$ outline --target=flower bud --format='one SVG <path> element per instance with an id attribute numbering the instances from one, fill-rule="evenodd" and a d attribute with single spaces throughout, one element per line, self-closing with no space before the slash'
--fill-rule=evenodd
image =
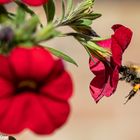
<path id="1" fill-rule="evenodd" d="M 1 28 L 0 31 L 0 40 L 7 42 L 11 42 L 14 36 L 14 34 L 13 30 L 9 27 L 3 27 L 5 28 Z"/>

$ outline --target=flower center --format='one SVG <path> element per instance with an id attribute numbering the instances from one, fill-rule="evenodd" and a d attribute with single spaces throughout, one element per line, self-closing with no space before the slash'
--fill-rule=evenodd
<path id="1" fill-rule="evenodd" d="M 28 87 L 32 89 L 35 89 L 37 86 L 36 82 L 32 80 L 27 80 L 25 81 L 21 81 L 18 86 L 18 88 L 21 88 Z"/>
<path id="2" fill-rule="evenodd" d="M 36 91 L 37 89 L 37 83 L 35 81 L 31 80 L 26 80 L 19 82 L 17 86 L 17 90 L 18 94 L 19 92 L 30 91 Z"/>

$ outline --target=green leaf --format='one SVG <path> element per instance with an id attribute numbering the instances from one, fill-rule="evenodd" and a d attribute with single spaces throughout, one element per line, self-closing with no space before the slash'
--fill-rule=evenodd
<path id="1" fill-rule="evenodd" d="M 7 20 L 12 20 L 14 16 L 14 14 L 7 11 L 5 7 L 2 5 L 0 5 L 0 23 L 5 22 Z"/>
<path id="2" fill-rule="evenodd" d="M 66 12 L 66 16 L 68 16 L 73 8 L 73 0 L 67 0 L 67 5 L 66 3 L 67 7 Z"/>
<path id="3" fill-rule="evenodd" d="M 72 24 L 72 25 L 83 26 L 90 26 L 92 24 L 92 20 L 86 19 L 82 19 L 78 20 L 73 23 Z"/>
<path id="4" fill-rule="evenodd" d="M 62 6 L 62 15 L 60 21 L 60 22 L 64 20 L 65 16 L 65 5 L 64 0 L 61 0 Z"/>
<path id="5" fill-rule="evenodd" d="M 54 24 L 49 23 L 51 24 L 49 24 L 45 27 L 40 30 L 35 36 L 34 39 L 36 43 L 40 43 L 40 42 L 48 40 L 52 38 L 60 35 L 62 33 L 56 30 L 55 29 L 53 25 Z"/>
<path id="6" fill-rule="evenodd" d="M 22 41 L 26 41 L 30 40 L 37 27 L 38 23 L 39 25 L 39 20 L 37 16 L 35 15 L 33 16 L 28 20 L 25 22 L 16 30 L 15 35 L 15 40 L 18 42 Z"/>
<path id="7" fill-rule="evenodd" d="M 84 19 L 94 20 L 102 16 L 101 14 L 97 13 L 90 13 L 92 14 L 88 14 L 84 16 Z"/>
<path id="8" fill-rule="evenodd" d="M 25 10 L 21 7 L 19 6 L 17 9 L 15 20 L 15 24 L 17 25 L 21 25 L 25 20 L 26 15 Z"/>
<path id="9" fill-rule="evenodd" d="M 88 35 L 90 37 L 91 36 L 92 37 L 96 37 L 99 35 L 89 26 L 72 26 L 70 27 L 79 33 L 83 33 L 81 34 Z"/>
<path id="10" fill-rule="evenodd" d="M 47 21 L 48 23 L 53 21 L 55 14 L 55 4 L 53 0 L 49 0 L 47 4 L 43 5 L 44 10 L 47 18 Z"/>
<path id="11" fill-rule="evenodd" d="M 77 66 L 78 66 L 76 62 L 69 56 L 60 51 L 57 50 L 53 48 L 47 47 L 48 50 L 54 55 L 65 60 L 66 61 L 67 61 Z"/>
<path id="12" fill-rule="evenodd" d="M 106 53 L 108 50 L 102 47 L 101 47 L 95 43 L 91 41 L 87 41 L 87 47 L 93 50 L 99 51 L 103 53 Z"/>

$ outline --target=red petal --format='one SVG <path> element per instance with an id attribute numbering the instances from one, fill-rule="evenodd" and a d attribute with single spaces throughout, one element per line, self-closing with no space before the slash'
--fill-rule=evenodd
<path id="1" fill-rule="evenodd" d="M 119 79 L 119 68 L 116 66 L 111 76 L 111 82 L 114 89 L 113 90 L 114 93 L 115 91 L 116 90 Z"/>
<path id="2" fill-rule="evenodd" d="M 113 36 L 112 39 L 112 50 L 111 48 L 112 52 L 112 67 L 115 67 L 116 65 L 121 66 L 122 59 L 122 55 L 123 53 L 121 48 L 117 42 L 114 38 Z"/>
<path id="3" fill-rule="evenodd" d="M 50 74 L 48 78 L 47 79 L 46 84 L 40 89 L 40 93 L 45 94 L 43 95 L 47 95 L 54 98 L 62 100 L 66 100 L 70 98 L 72 94 L 73 89 L 72 86 L 72 82 L 71 78 L 68 73 L 64 70 L 64 67 L 61 61 L 59 59 L 55 64 L 53 70 Z"/>
<path id="4" fill-rule="evenodd" d="M 11 66 L 13 70 L 13 71 L 16 75 L 19 79 L 20 78 L 25 79 L 29 77 L 30 65 L 31 61 L 30 63 L 30 57 L 29 50 L 24 48 L 16 48 L 12 50 L 8 58 Z"/>
<path id="5" fill-rule="evenodd" d="M 48 51 L 41 47 L 34 47 L 30 52 L 30 69 L 29 69 L 31 77 L 35 78 L 37 80 L 41 80 L 45 78 L 47 75 L 48 77 L 48 75 L 53 68 L 54 64 L 55 61 L 53 59 L 51 55 Z"/>
<path id="6" fill-rule="evenodd" d="M 8 97 L 9 98 L 14 92 L 14 88 L 11 82 L 8 81 L 0 77 L 0 98 L 4 98 Z"/>
<path id="7" fill-rule="evenodd" d="M 40 6 L 48 2 L 48 0 L 23 0 L 21 1 L 28 5 L 33 6 Z"/>
<path id="8" fill-rule="evenodd" d="M 45 111 L 46 109 L 49 114 L 49 116 L 51 120 L 55 127 L 55 129 L 58 128 L 63 125 L 66 121 L 69 115 L 70 111 L 70 107 L 67 101 L 63 101 L 48 99 L 50 98 L 44 98 L 43 96 L 39 96 L 41 97 L 41 101 L 42 105 L 44 108 Z"/>
<path id="9" fill-rule="evenodd" d="M 11 2 L 11 0 L 0 0 L 0 4 L 5 4 Z"/>
<path id="10" fill-rule="evenodd" d="M 54 64 L 54 61 L 52 57 L 48 51 L 40 47 L 36 47 L 28 49 L 26 48 L 16 48 L 12 51 L 10 56 L 9 59 L 17 76 L 21 79 L 25 79 L 30 78 L 36 80 L 41 80 L 46 77 L 51 70 Z"/>
<path id="11" fill-rule="evenodd" d="M 99 40 L 97 44 L 104 48 L 106 48 L 111 49 L 111 45 L 112 41 L 111 39 L 107 39 L 107 40 L 100 41 Z"/>
<path id="12" fill-rule="evenodd" d="M 115 32 L 114 36 L 113 36 L 121 47 L 123 51 L 126 49 L 130 42 L 132 37 L 132 31 L 128 28 L 124 27 L 126 26 L 120 25 L 114 25 L 112 28 Z"/>
<path id="13" fill-rule="evenodd" d="M 9 64 L 8 59 L 4 56 L 0 55 L 0 66 L 1 64 L 0 71 L 0 77 L 2 77 L 8 80 L 12 80 L 15 75 L 14 74 L 12 71 L 12 70 Z"/>
<path id="14" fill-rule="evenodd" d="M 90 89 L 92 96 L 96 102 L 96 103 L 104 96 L 108 97 L 112 95 L 113 93 L 113 91 L 115 91 L 116 86 L 115 84 L 117 83 L 112 83 L 112 75 L 114 72 L 111 67 L 107 66 L 109 65 L 104 64 L 100 61 L 98 61 L 95 57 L 95 63 L 91 61 L 90 62 L 90 68 L 92 72 L 96 75 L 95 77 L 90 84 Z M 115 76 L 114 78 L 116 78 Z"/>
<path id="15" fill-rule="evenodd" d="M 104 95 L 106 96 L 112 93 L 112 88 L 110 84 L 110 72 L 111 71 L 108 66 L 107 68 L 100 60 L 99 62 L 96 58 L 94 59 L 95 61 L 96 62 L 90 61 L 90 68 L 91 70 L 96 76 L 92 81 L 90 84 L 90 89 L 92 96 L 97 103 Z"/>
<path id="16" fill-rule="evenodd" d="M 0 125 L 0 127 L 2 132 L 9 134 L 14 134 L 18 133 L 23 130 L 23 129 L 28 128 L 39 134 L 45 134 L 50 133 L 55 129 L 49 117 L 49 114 L 47 110 L 44 110 L 44 108 L 41 104 L 41 101 L 39 101 L 39 97 L 34 94 L 36 93 L 24 93 L 17 96 L 16 96 L 12 99 L 12 103 L 10 105 L 9 103 L 9 108 L 8 108 L 3 120 L 2 121 L 0 120 L 1 127 Z M 0 114 L 0 118 L 1 116 L 3 114 Z"/>
<path id="17" fill-rule="evenodd" d="M 94 61 L 90 59 L 89 62 L 90 69 L 96 76 L 96 72 L 97 73 L 100 71 L 104 70 L 105 68 L 103 63 L 96 58 L 92 58 L 94 59 Z"/>

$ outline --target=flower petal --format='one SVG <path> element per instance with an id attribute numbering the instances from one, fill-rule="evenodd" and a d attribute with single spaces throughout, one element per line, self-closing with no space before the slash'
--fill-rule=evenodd
<path id="1" fill-rule="evenodd" d="M 57 101 L 47 98 L 42 97 L 44 96 L 40 96 L 41 100 L 40 98 L 43 108 L 44 106 L 44 110 L 47 110 L 49 115 L 49 117 L 54 125 L 56 130 L 57 127 L 58 128 L 64 124 L 68 118 L 70 111 L 70 107 L 67 101 Z"/>
<path id="2" fill-rule="evenodd" d="M 9 80 L 13 80 L 14 75 L 15 77 L 14 73 L 13 73 L 11 68 L 8 62 L 8 59 L 4 56 L 0 55 L 0 66 L 1 64 L 0 71 L 0 77 L 4 77 L 2 78 Z"/>
<path id="3" fill-rule="evenodd" d="M 50 97 L 53 98 L 62 100 L 66 100 L 70 98 L 72 94 L 73 89 L 72 88 L 72 81 L 69 74 L 64 70 L 64 67 L 61 60 L 57 60 L 55 63 L 53 70 L 50 74 L 48 78 L 47 79 L 46 84 L 40 89 L 40 93 Z"/>
<path id="4" fill-rule="evenodd" d="M 112 49 L 111 47 L 112 53 L 112 60 L 111 64 L 114 69 L 116 65 L 120 67 L 121 65 L 122 60 L 122 56 L 123 52 L 120 46 L 116 40 L 112 37 Z"/>
<path id="5" fill-rule="evenodd" d="M 28 78 L 39 81 L 46 77 L 48 75 L 52 68 L 54 64 L 54 61 L 52 57 L 49 52 L 41 47 L 37 47 L 31 48 L 30 49 L 17 47 L 12 51 L 10 57 L 9 55 L 9 60 L 11 63 L 15 72 L 18 77 L 19 78 L 24 80 L 25 79 L 30 79 Z"/>
<path id="6" fill-rule="evenodd" d="M 111 45 L 112 41 L 111 39 L 105 39 L 107 40 L 98 41 L 97 44 L 104 48 L 106 48 L 111 49 Z"/>
<path id="7" fill-rule="evenodd" d="M 90 85 L 90 89 L 92 97 L 93 97 L 96 102 L 96 103 L 104 96 L 108 96 L 112 94 L 113 88 L 110 81 L 111 68 L 105 65 L 100 61 L 99 61 L 95 58 L 94 60 L 96 61 L 94 62 L 90 60 L 90 67 L 91 71 L 95 74 L 95 78 L 91 81 Z"/>
<path id="8" fill-rule="evenodd" d="M 54 60 L 49 52 L 50 51 L 48 51 L 41 47 L 34 47 L 34 49 L 33 47 L 31 51 L 30 49 L 30 66 L 29 73 L 30 71 L 30 76 L 36 79 L 36 80 L 40 80 L 40 81 L 46 77 L 52 70 L 54 65 Z"/>
<path id="9" fill-rule="evenodd" d="M 54 127 L 48 116 L 49 115 L 40 104 L 40 103 L 37 96 L 33 93 L 24 93 L 17 96 L 15 96 L 12 100 L 11 104 L 9 104 L 9 108 L 6 111 L 5 117 L 2 121 L 0 120 L 0 130 L 5 133 L 10 134 L 14 134 L 18 133 L 23 130 L 23 129 L 28 128 L 39 134 L 47 133 L 51 133 L 54 129 Z M 1 115 L 0 113 L 0 118 L 1 118 L 2 113 Z"/>
<path id="10" fill-rule="evenodd" d="M 11 0 L 0 0 L 0 4 L 5 4 L 11 2 Z"/>
<path id="11" fill-rule="evenodd" d="M 48 0 L 22 0 L 23 2 L 24 3 L 31 6 L 40 6 L 48 2 Z"/>
<path id="12" fill-rule="evenodd" d="M 127 48 L 131 40 L 133 32 L 132 34 L 132 31 L 130 29 L 122 25 L 117 24 L 113 26 L 112 25 L 112 29 L 113 29 L 115 33 L 114 36 L 113 36 L 121 47 L 123 51 Z"/>
<path id="13" fill-rule="evenodd" d="M 30 63 L 30 57 L 29 50 L 24 48 L 20 48 L 16 47 L 18 48 L 13 49 L 10 54 L 8 58 L 12 69 L 14 74 L 15 74 L 17 78 L 25 79 L 29 77 Z"/>
<path id="14" fill-rule="evenodd" d="M 14 92 L 14 88 L 11 82 L 8 81 L 0 77 L 0 98 L 9 98 Z"/>

